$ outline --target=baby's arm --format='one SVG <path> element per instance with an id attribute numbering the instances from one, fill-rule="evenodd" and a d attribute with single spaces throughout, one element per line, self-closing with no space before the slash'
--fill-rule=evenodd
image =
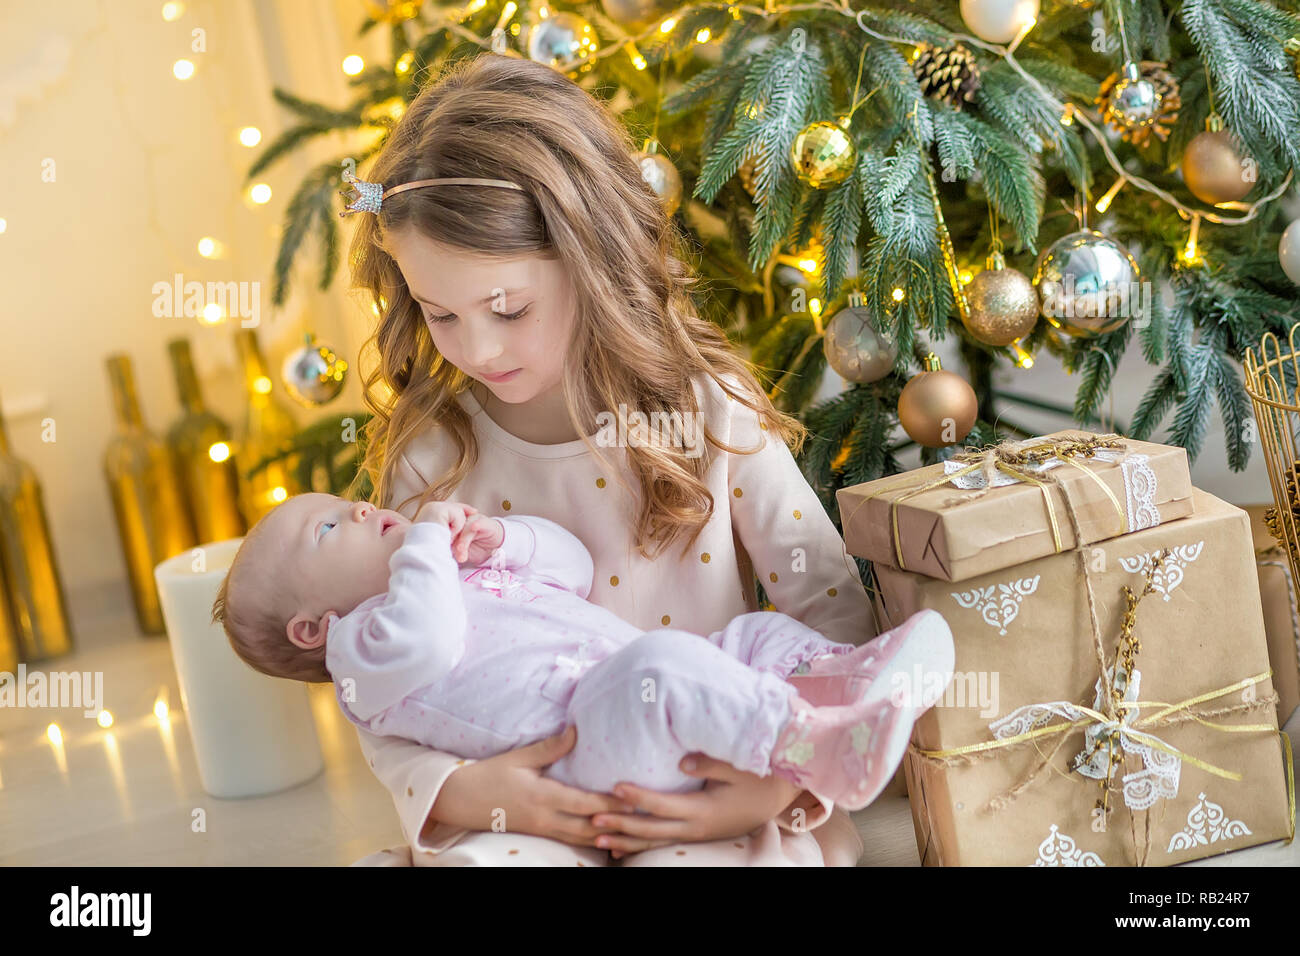
<path id="1" fill-rule="evenodd" d="M 367 613 L 338 621 L 328 634 L 326 665 L 350 711 L 358 720 L 367 721 L 418 689 L 440 679 L 454 668 L 463 657 L 466 614 L 456 563 L 451 554 L 449 526 L 441 522 L 420 521 L 408 526 L 404 541 L 390 559 L 389 589 L 383 603 Z"/>
<path id="2" fill-rule="evenodd" d="M 532 515 L 500 517 L 505 532 L 503 541 L 490 558 L 499 567 L 526 571 L 529 576 L 572 592 L 585 599 L 590 592 L 595 568 L 590 552 L 576 536 L 555 522 Z"/>

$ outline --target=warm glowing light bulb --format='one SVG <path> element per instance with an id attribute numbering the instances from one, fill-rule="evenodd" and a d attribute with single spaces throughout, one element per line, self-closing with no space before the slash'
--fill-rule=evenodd
<path id="1" fill-rule="evenodd" d="M 160 721 L 166 722 L 169 718 L 169 709 L 166 700 L 161 696 L 156 700 L 153 711 L 156 718 Z"/>
<path id="2" fill-rule="evenodd" d="M 173 65 L 173 73 L 176 78 L 180 80 L 186 80 L 192 77 L 195 71 L 195 67 L 193 63 L 186 59 L 179 59 Z"/>
<path id="3" fill-rule="evenodd" d="M 1016 356 L 1016 364 L 1019 368 L 1026 369 L 1032 368 L 1034 364 L 1034 357 L 1017 343 L 1012 343 L 1012 348 Z"/>
<path id="4" fill-rule="evenodd" d="M 271 500 L 277 503 L 285 501 L 287 497 L 287 492 L 285 488 L 281 486 L 276 486 L 269 494 Z"/>
<path id="5" fill-rule="evenodd" d="M 246 147 L 253 147 L 260 143 L 262 136 L 260 129 L 253 126 L 249 126 L 241 129 L 239 133 L 239 140 L 242 145 Z"/>
<path id="6" fill-rule="evenodd" d="M 198 242 L 197 247 L 199 254 L 207 258 L 211 258 L 215 256 L 217 251 L 217 241 L 211 237 L 202 237 Z"/>
<path id="7" fill-rule="evenodd" d="M 408 51 L 399 58 L 396 64 L 395 69 L 396 73 L 400 74 L 404 74 L 410 71 L 414 61 L 414 52 Z"/>
<path id="8" fill-rule="evenodd" d="M 661 23 L 660 28 L 660 32 L 667 34 L 671 32 L 677 23 L 677 18 L 669 18 Z"/>
<path id="9" fill-rule="evenodd" d="M 892 292 L 892 299 L 896 302 L 902 302 L 905 296 L 905 291 L 901 288 L 895 288 Z"/>
<path id="10" fill-rule="evenodd" d="M 249 194 L 251 200 L 257 204 L 265 204 L 271 199 L 272 195 L 271 187 L 265 183 L 258 183 L 251 187 Z"/>
<path id="11" fill-rule="evenodd" d="M 815 316 L 819 315 L 822 311 L 822 303 L 820 299 L 816 298 L 809 299 L 808 305 L 810 313 Z"/>
<path id="12" fill-rule="evenodd" d="M 969 270 L 962 270 L 959 274 L 959 280 L 961 284 L 966 285 L 973 281 L 973 273 Z"/>
<path id="13" fill-rule="evenodd" d="M 63 738 L 61 730 L 56 723 L 50 723 L 47 728 L 46 734 L 51 743 L 59 747 L 63 742 Z"/>
<path id="14" fill-rule="evenodd" d="M 110 712 L 106 710 L 101 710 L 97 717 L 97 721 L 100 727 L 107 728 L 113 724 L 113 718 Z"/>
<path id="15" fill-rule="evenodd" d="M 7 222 L 4 218 L 0 218 L 0 234 L 2 234 L 6 231 L 7 227 Z"/>
<path id="16" fill-rule="evenodd" d="M 697 43 L 707 43 L 711 36 L 711 31 L 707 28 L 702 28 L 696 35 L 695 39 Z"/>
<path id="17" fill-rule="evenodd" d="M 345 74 L 352 76 L 358 75 L 363 70 L 365 65 L 362 56 L 353 54 L 346 57 L 342 62 L 342 69 Z"/>
<path id="18" fill-rule="evenodd" d="M 219 303 L 211 302 L 204 306 L 201 314 L 204 322 L 211 325 L 221 322 L 224 317 L 224 312 Z"/>
<path id="19" fill-rule="evenodd" d="M 259 376 L 253 383 L 253 390 L 260 394 L 267 394 L 271 392 L 272 388 L 272 383 L 268 376 Z"/>
<path id="20" fill-rule="evenodd" d="M 632 55 L 633 64 L 636 70 L 645 70 L 648 62 L 639 54 Z"/>
<path id="21" fill-rule="evenodd" d="M 224 442 L 218 442 L 211 445 L 208 450 L 208 455 L 211 460 L 219 463 L 228 460 L 230 456 L 230 449 L 228 444 Z"/>
<path id="22" fill-rule="evenodd" d="M 168 2 L 163 4 L 161 13 L 164 20 L 170 22 L 174 21 L 180 17 L 184 11 L 184 5 L 179 2 Z"/>
<path id="23" fill-rule="evenodd" d="M 1111 186 L 1108 190 L 1098 201 L 1095 206 L 1098 212 L 1103 213 L 1108 209 L 1115 196 L 1126 181 L 1124 177 L 1119 177 Z"/>

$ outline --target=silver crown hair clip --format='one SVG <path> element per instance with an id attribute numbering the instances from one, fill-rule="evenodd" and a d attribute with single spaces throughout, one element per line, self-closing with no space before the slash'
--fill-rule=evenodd
<path id="1" fill-rule="evenodd" d="M 352 190 L 341 190 L 340 194 L 348 203 L 347 208 L 339 214 L 341 218 L 360 212 L 380 213 L 383 200 L 402 191 L 436 184 L 456 184 L 490 186 L 513 189 L 523 192 L 523 187 L 505 180 L 459 177 L 420 180 L 398 185 L 385 190 L 383 184 L 367 182 L 358 178 L 349 170 L 345 170 L 343 178 L 350 186 Z"/>

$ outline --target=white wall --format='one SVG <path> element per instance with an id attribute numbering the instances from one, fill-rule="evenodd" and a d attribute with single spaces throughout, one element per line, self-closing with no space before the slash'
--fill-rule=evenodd
<path id="1" fill-rule="evenodd" d="M 191 318 L 155 318 L 153 285 L 180 272 L 187 280 L 261 282 L 261 342 L 274 370 L 308 328 L 352 361 L 367 332 L 366 317 L 345 294 L 346 262 L 328 295 L 316 291 L 316 255 L 303 255 L 291 300 L 282 311 L 271 307 L 271 271 L 284 209 L 300 178 L 311 165 L 347 151 L 343 138 L 282 162 L 261 178 L 274 189 L 270 204 L 256 207 L 241 196 L 242 178 L 258 150 L 240 146 L 235 134 L 246 124 L 261 128 L 265 145 L 292 119 L 269 95 L 273 84 L 341 106 L 349 92 L 339 63 L 351 51 L 370 57 L 381 35 L 354 42 L 364 9 L 356 2 L 213 0 L 188 3 L 180 20 L 164 22 L 160 0 L 68 0 L 57 5 L 4 0 L 0 23 L 0 215 L 8 224 L 0 240 L 0 339 L 5 345 L 0 394 L 12 445 L 40 476 L 65 585 L 74 594 L 125 595 L 125 572 L 100 458 L 114 423 L 104 357 L 119 350 L 132 356 L 146 423 L 159 433 L 180 414 L 164 342 L 178 334 L 189 335 L 208 405 L 238 429 L 243 405 L 230 321 L 210 328 Z M 361 407 L 355 375 L 343 395 L 320 412 L 294 406 L 302 425 L 321 414 Z M 203 259 L 195 244 L 205 234 L 219 239 L 229 251 L 223 260 Z M 172 63 L 183 56 L 198 66 L 194 77 L 183 83 L 172 76 Z M 205 30 L 206 52 L 192 52 L 193 29 Z M 42 442 L 41 421 L 54 419 L 56 441 Z M 42 181 L 45 160 L 53 160 L 54 182 Z"/>

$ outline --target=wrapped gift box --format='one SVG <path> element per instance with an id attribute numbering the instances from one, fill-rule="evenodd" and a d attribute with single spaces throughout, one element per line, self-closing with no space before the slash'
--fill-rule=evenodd
<path id="1" fill-rule="evenodd" d="M 1280 724 L 1285 724 L 1300 703 L 1300 609 L 1297 604 L 1297 594 L 1292 572 L 1285 552 L 1268 530 L 1262 515 L 1269 506 L 1259 505 L 1245 508 L 1251 519 L 1257 569 L 1270 659 L 1274 672 L 1274 683 L 1279 695 L 1278 718 Z"/>
<path id="2" fill-rule="evenodd" d="M 999 472 L 992 487 L 980 495 L 965 493 L 944 479 L 947 472 L 966 470 L 957 480 L 970 486 L 979 483 L 981 474 L 960 462 L 948 462 L 838 490 L 837 495 L 845 541 L 854 543 L 851 552 L 872 561 L 950 581 L 961 581 L 974 576 L 1182 517 L 1192 513 L 1191 484 L 1185 451 L 1181 448 L 1125 439 L 1120 450 L 1101 448 L 1092 455 L 1072 454 L 1049 468 L 1050 476 L 1030 466 L 1013 468 L 1038 481 L 1016 481 L 1011 473 Z M 1064 445 L 1068 440 L 1098 438 L 1074 429 L 1047 435 L 1042 441 Z M 1077 540 L 1073 523 L 1065 519 L 1065 496 L 1073 502 L 1081 541 Z"/>
<path id="3" fill-rule="evenodd" d="M 905 765 L 919 852 L 926 865 L 1167 865 L 1276 840 L 1294 833 L 1285 753 L 1277 725 L 1248 518 L 1244 512 L 1200 491 L 1191 492 L 1187 517 L 970 577 L 957 584 L 877 563 L 875 568 L 888 627 L 925 607 L 939 610 L 953 627 L 957 670 L 943 700 L 918 720 Z M 1155 556 L 1168 552 L 1137 608 L 1135 674 L 1124 698 L 1141 706 L 1110 726 L 1127 742 L 1112 784 L 1109 815 L 1096 810 L 1102 782 L 1073 768 L 1096 718 L 1077 711 L 1078 704 L 1105 712 L 1098 694 L 1099 665 L 1090 602 L 1107 665 L 1113 674 L 1126 606 L 1122 585 L 1140 593 Z M 862 555 L 860 538 L 847 535 L 848 550 Z M 1161 711 L 1205 695 L 1204 699 L 1161 715 Z"/>

